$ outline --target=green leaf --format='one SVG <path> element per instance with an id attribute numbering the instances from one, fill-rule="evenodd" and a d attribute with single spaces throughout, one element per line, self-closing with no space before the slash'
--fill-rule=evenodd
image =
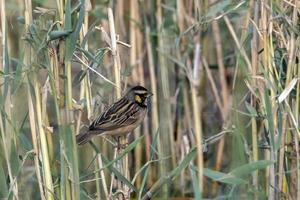
<path id="1" fill-rule="evenodd" d="M 82 81 L 85 76 L 87 71 L 85 70 L 80 70 L 74 77 L 72 83 L 73 86 L 77 86 Z"/>
<path id="2" fill-rule="evenodd" d="M 191 176 L 192 180 L 192 182 L 194 194 L 195 199 L 200 200 L 201 200 L 202 197 L 201 192 L 199 189 L 199 183 L 196 171 L 192 169 L 195 168 L 193 164 L 191 164 L 190 169 Z"/>
<path id="3" fill-rule="evenodd" d="M 1 187 L 0 192 L 0 199 L 6 199 L 8 196 L 8 190 L 6 181 L 6 177 L 4 171 L 2 163 L 0 165 L 0 189 Z"/>
<path id="4" fill-rule="evenodd" d="M 216 14 L 225 10 L 225 8 L 231 4 L 231 1 L 229 0 L 222 0 L 224 1 L 219 1 L 219 3 L 214 4 L 216 5 L 211 6 L 205 17 L 208 18 L 214 17 Z"/>
<path id="5" fill-rule="evenodd" d="M 204 175 L 212 179 L 212 180 L 224 183 L 237 185 L 238 184 L 245 184 L 249 182 L 241 178 L 244 177 L 242 176 L 248 175 L 257 170 L 266 168 L 268 166 L 274 163 L 274 161 L 266 160 L 260 160 L 260 161 L 249 163 L 236 168 L 230 172 L 228 173 L 224 173 L 205 168 L 204 171 Z"/>
<path id="6" fill-rule="evenodd" d="M 102 48 L 98 49 L 95 55 L 95 58 L 98 62 L 99 64 L 101 62 L 104 56 L 108 51 L 109 53 L 109 49 L 107 48 Z"/>
<path id="7" fill-rule="evenodd" d="M 20 141 L 20 142 L 25 150 L 30 151 L 28 150 L 32 149 L 32 145 L 30 141 L 28 139 L 23 132 L 20 132 L 18 136 L 18 137 Z"/>
<path id="8" fill-rule="evenodd" d="M 85 48 L 86 45 L 90 36 L 91 36 L 94 31 L 94 27 L 101 22 L 100 21 L 99 19 L 96 19 L 94 23 L 93 21 L 93 24 L 91 24 L 87 32 L 84 36 L 81 44 L 81 48 Z"/>
<path id="9" fill-rule="evenodd" d="M 185 169 L 190 163 L 193 160 L 197 153 L 196 148 L 193 148 L 185 157 L 179 165 L 166 176 L 164 176 L 160 177 L 158 181 L 156 181 L 152 187 L 146 192 L 142 199 L 144 200 L 146 199 L 150 199 L 159 191 L 160 191 L 163 185 L 171 181 Z"/>
<path id="10" fill-rule="evenodd" d="M 71 9 L 71 4 L 70 0 L 66 0 L 65 5 L 65 12 L 64 27 L 65 31 L 72 29 Z M 72 48 L 74 42 L 74 45 L 76 41 L 72 41 L 72 39 L 70 35 L 66 38 L 65 59 L 65 61 L 69 61 L 72 57 L 74 48 L 73 50 Z M 75 48 L 75 45 L 74 46 Z"/>
<path id="11" fill-rule="evenodd" d="M 144 135 L 141 136 L 128 145 L 122 152 L 122 153 L 118 155 L 115 159 L 111 161 L 104 165 L 106 166 L 102 167 L 105 168 L 109 167 L 114 163 L 121 159 L 122 158 L 132 150 L 135 148 L 138 143 L 140 143 L 140 142 L 144 137 Z"/>
<path id="12" fill-rule="evenodd" d="M 283 118 L 282 113 L 284 113 L 283 109 L 283 105 L 282 104 L 278 104 L 278 112 L 277 110 L 278 116 L 278 138 L 281 138 L 283 133 Z M 281 144 L 281 139 L 279 139 L 275 144 L 275 151 L 276 151 L 280 148 Z"/>
<path id="13" fill-rule="evenodd" d="M 25 23 L 25 18 L 22 16 L 18 16 L 17 18 L 17 22 L 24 25 Z"/>
<path id="14" fill-rule="evenodd" d="M 50 41 L 55 40 L 60 38 L 65 37 L 71 34 L 73 31 L 71 28 L 70 30 L 56 31 L 51 31 L 48 36 L 48 41 Z"/>
<path id="15" fill-rule="evenodd" d="M 77 41 L 84 18 L 85 11 L 84 1 L 81 1 L 79 14 L 78 17 L 76 25 L 74 30 L 66 39 L 66 44 L 65 61 L 68 61 L 72 59 L 73 53 L 74 52 Z M 65 31 L 72 29 L 71 12 L 71 7 L 70 0 L 67 0 L 65 8 Z"/>
<path id="16" fill-rule="evenodd" d="M 17 150 L 17 146 L 12 142 L 11 148 L 10 151 L 11 151 L 10 153 L 10 157 L 9 162 L 10 160 L 12 174 L 13 176 L 17 176 L 18 175 L 18 171 L 20 166 L 19 157 Z"/>
<path id="17" fill-rule="evenodd" d="M 5 75 L 9 75 L 10 71 L 10 62 L 8 49 L 7 38 L 7 33 L 3 33 L 2 37 L 5 37 L 4 52 L 4 56 L 2 58 L 3 61 L 5 61 L 3 66 L 2 67 L 4 74 Z M 3 98 L 3 100 L 5 100 L 7 96 L 9 90 L 10 84 L 10 78 L 9 76 L 5 76 L 4 81 Z"/>
<path id="18" fill-rule="evenodd" d="M 172 170 L 170 174 L 171 178 L 173 178 L 180 174 L 183 169 L 185 169 L 194 158 L 195 157 L 197 152 L 196 153 L 196 148 L 193 148 L 184 158 L 182 162 L 173 170 Z"/>
<path id="19" fill-rule="evenodd" d="M 270 165 L 274 163 L 274 161 L 268 160 L 260 160 L 260 161 L 249 163 L 236 168 L 229 173 L 237 177 L 241 177 L 250 174 L 255 171 L 261 169 L 263 169 Z"/>
<path id="20" fill-rule="evenodd" d="M 210 178 L 215 181 L 230 184 L 245 184 L 248 183 L 244 180 L 240 178 L 233 176 L 233 175 L 220 172 L 216 171 L 206 168 L 205 167 L 203 173 L 206 177 Z"/>
<path id="21" fill-rule="evenodd" d="M 133 185 L 132 185 L 130 181 L 125 177 L 114 167 L 112 165 L 113 162 L 108 160 L 103 154 L 101 154 L 102 160 L 106 168 L 112 173 L 121 181 L 129 187 L 129 188 L 137 193 L 139 193 L 139 190 Z M 98 153 L 100 153 L 100 152 L 96 146 L 91 140 L 90 142 L 89 142 L 94 150 Z M 131 148 L 133 147 L 129 145 L 127 148 Z M 117 157 L 115 160 L 115 161 L 121 158 Z M 138 137 L 137 141 L 139 139 Z M 129 149 L 125 150 L 128 151 L 128 150 Z M 125 155 L 124 153 L 123 157 Z"/>
<path id="22" fill-rule="evenodd" d="M 137 193 L 139 193 L 139 191 L 135 186 L 131 184 L 131 182 L 120 173 L 117 169 L 112 166 L 111 165 L 108 159 L 106 158 L 102 155 L 101 154 L 102 158 L 103 162 L 104 162 L 105 166 L 108 166 L 109 171 L 115 175 L 116 177 L 117 175 L 118 180 L 122 181 L 124 183 L 132 190 Z"/>
<path id="23" fill-rule="evenodd" d="M 150 160 L 153 160 L 153 158 L 155 154 L 156 151 L 155 150 L 157 143 L 157 141 L 159 133 L 159 127 L 156 132 L 156 134 L 155 134 L 150 147 Z M 140 188 L 139 199 L 141 199 L 146 183 L 148 176 L 149 170 L 149 166 L 147 166 L 147 169 L 146 167 L 144 175 Z"/>
<path id="24" fill-rule="evenodd" d="M 89 61 L 95 63 L 100 64 L 92 54 L 93 53 L 91 53 L 88 51 L 82 48 L 78 48 L 78 50 L 82 52 L 88 59 Z"/>
<path id="25" fill-rule="evenodd" d="M 251 116 L 256 117 L 258 116 L 256 109 L 251 105 L 247 102 L 245 102 L 246 107 L 249 112 L 251 115 Z"/>

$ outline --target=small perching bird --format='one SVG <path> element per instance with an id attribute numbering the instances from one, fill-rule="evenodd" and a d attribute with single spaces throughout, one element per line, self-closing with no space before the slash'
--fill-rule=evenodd
<path id="1" fill-rule="evenodd" d="M 147 112 L 148 108 L 148 104 L 149 98 L 153 95 L 147 89 L 141 86 L 135 86 L 128 91 L 124 96 L 110 106 L 105 111 L 101 113 L 99 117 L 94 120 L 87 131 L 76 135 L 77 144 L 81 145 L 87 143 L 94 136 L 99 135 L 103 135 L 120 136 L 128 134 L 141 124 Z"/>

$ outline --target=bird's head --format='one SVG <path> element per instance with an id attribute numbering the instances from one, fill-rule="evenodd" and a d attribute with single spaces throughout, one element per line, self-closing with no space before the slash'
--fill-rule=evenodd
<path id="1" fill-rule="evenodd" d="M 150 98 L 153 94 L 150 92 L 145 88 L 141 86 L 137 86 L 133 87 L 127 92 L 126 97 L 130 100 L 134 102 L 143 107 L 147 107 L 148 102 Z"/>

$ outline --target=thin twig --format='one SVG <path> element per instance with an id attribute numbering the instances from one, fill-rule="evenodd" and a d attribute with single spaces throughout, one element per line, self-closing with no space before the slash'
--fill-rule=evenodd
<path id="1" fill-rule="evenodd" d="M 118 88 L 117 85 L 104 76 L 94 69 L 87 64 L 79 57 L 75 54 L 74 55 L 81 63 L 82 64 L 90 70 L 97 74 L 98 75 L 106 81 Z"/>

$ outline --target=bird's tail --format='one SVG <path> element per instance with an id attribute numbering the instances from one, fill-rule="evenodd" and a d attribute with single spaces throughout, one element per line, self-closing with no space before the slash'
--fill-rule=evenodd
<path id="1" fill-rule="evenodd" d="M 88 132 L 83 132 L 77 135 L 76 136 L 76 141 L 78 145 L 82 145 L 88 142 L 89 142 L 93 135 L 92 133 L 91 135 L 91 133 L 87 131 Z"/>

